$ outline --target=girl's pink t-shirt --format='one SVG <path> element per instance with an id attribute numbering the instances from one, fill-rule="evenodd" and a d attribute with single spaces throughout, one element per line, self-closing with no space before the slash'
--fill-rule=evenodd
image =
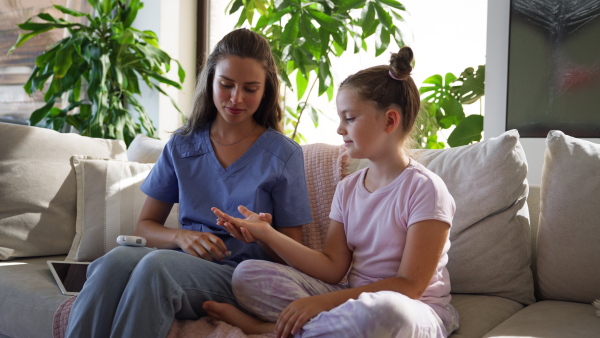
<path id="1" fill-rule="evenodd" d="M 426 220 L 438 220 L 451 225 L 455 210 L 455 202 L 442 179 L 419 163 L 411 159 L 407 168 L 390 184 L 373 192 L 369 192 L 364 186 L 364 180 L 368 167 L 348 176 L 337 185 L 331 208 L 330 218 L 343 224 L 349 249 L 353 252 L 353 263 L 348 276 L 350 287 L 362 286 L 383 279 L 397 276 L 405 245 L 408 228 L 415 223 Z M 444 306 L 450 302 L 450 279 L 446 267 L 450 242 L 448 238 L 435 274 L 420 300 L 426 303 Z"/>

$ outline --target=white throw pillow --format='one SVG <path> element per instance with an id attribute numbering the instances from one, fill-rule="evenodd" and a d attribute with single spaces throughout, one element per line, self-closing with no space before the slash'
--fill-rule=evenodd
<path id="1" fill-rule="evenodd" d="M 527 161 L 516 130 L 510 130 L 497 137 L 466 146 L 440 150 L 422 150 L 416 151 L 419 161 L 442 178 L 456 201 L 456 211 L 450 235 L 451 245 L 447 267 L 450 273 L 452 293 L 469 293 L 499 296 L 517 301 L 524 304 L 530 304 L 535 301 L 533 277 L 530 265 L 531 261 L 530 230 L 528 207 L 526 201 L 528 195 L 527 170 Z"/>
<path id="2" fill-rule="evenodd" d="M 528 191 L 527 176 L 527 162 L 516 130 L 510 130 L 497 137 L 466 146 L 447 149 L 427 149 L 413 150 L 413 156 L 422 164 L 442 178 L 456 202 L 456 210 L 450 234 L 451 245 L 447 267 L 450 273 L 452 293 L 481 294 L 505 297 L 526 304 L 534 303 L 534 286 L 531 268 L 530 228 L 528 209 L 526 202 Z M 350 166 L 351 170 L 358 170 L 369 165 L 367 160 L 352 160 Z"/>
<path id="3" fill-rule="evenodd" d="M 68 252 L 75 234 L 76 203 L 77 195 L 75 173 L 70 163 L 71 156 L 77 154 L 126 160 L 125 144 L 121 141 L 85 137 L 71 133 L 61 133 L 43 128 L 0 123 L 0 261 L 20 257 L 62 255 Z"/>
<path id="4" fill-rule="evenodd" d="M 106 253 L 118 245 L 115 239 L 120 235 L 132 235 L 146 197 L 146 196 L 139 188 L 149 173 L 154 164 L 132 162 L 93 158 L 82 156 L 73 156 L 72 160 L 76 175 L 77 185 L 77 209 L 76 232 L 67 260 L 84 261 L 92 261 Z M 178 205 L 175 205 L 166 221 L 165 226 L 178 229 Z"/>
<path id="5" fill-rule="evenodd" d="M 134 139 L 129 146 L 127 150 L 127 156 L 129 161 L 137 162 L 142 163 L 155 163 L 161 154 L 167 142 L 168 141 L 152 138 L 147 136 L 143 134 L 138 134 Z"/>
<path id="6" fill-rule="evenodd" d="M 546 149 L 542 173 L 540 213 L 537 243 L 537 273 L 540 296 L 545 299 L 591 303 L 600 296 L 600 144 L 594 143 L 569 136 L 560 131 L 550 131 L 546 139 Z"/>

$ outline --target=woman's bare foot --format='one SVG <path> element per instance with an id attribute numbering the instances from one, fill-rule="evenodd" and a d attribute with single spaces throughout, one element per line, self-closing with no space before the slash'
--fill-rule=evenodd
<path id="1" fill-rule="evenodd" d="M 220 320 L 237 327 L 247 334 L 263 334 L 274 333 L 275 329 L 275 323 L 266 322 L 251 316 L 243 312 L 232 305 L 225 303 L 220 303 L 213 301 L 207 301 L 203 303 L 203 308 L 211 319 L 216 320 Z"/>

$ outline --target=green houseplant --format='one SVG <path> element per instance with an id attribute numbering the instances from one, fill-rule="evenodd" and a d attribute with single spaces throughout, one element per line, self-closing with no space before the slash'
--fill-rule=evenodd
<path id="1" fill-rule="evenodd" d="M 481 99 L 484 94 L 485 72 L 485 65 L 479 65 L 476 71 L 472 66 L 467 68 L 457 77 L 451 73 L 447 73 L 444 78 L 438 74 L 431 76 L 425 80 L 419 90 L 422 95 L 422 108 L 415 138 L 419 146 L 423 148 L 438 149 L 445 149 L 445 143 L 438 141 L 437 137 L 439 130 L 455 127 L 447 139 L 449 147 L 456 147 L 480 141 L 482 136 L 483 128 L 483 115 L 481 105 Z M 465 116 L 463 105 L 480 102 L 480 114 Z"/>
<path id="2" fill-rule="evenodd" d="M 132 24 L 143 5 L 139 0 L 88 0 L 95 14 L 83 13 L 57 5 L 53 7 L 65 14 L 84 19 L 87 23 L 69 22 L 46 13 L 39 14 L 18 25 L 21 29 L 29 32 L 21 34 L 9 53 L 37 35 L 53 29 L 67 29 L 69 34 L 36 58 L 34 70 L 24 86 L 25 91 L 31 95 L 38 90 L 43 91 L 46 104 L 32 113 L 30 119 L 31 124 L 61 130 L 70 125 L 82 135 L 101 138 L 123 139 L 128 145 L 138 133 L 143 133 L 151 137 L 157 137 L 156 130 L 145 110 L 136 97 L 140 92 L 140 79 L 151 88 L 169 96 L 160 86 L 161 82 L 180 89 L 186 74 L 180 64 L 159 48 L 156 34 L 151 31 L 141 31 L 133 28 Z M 164 75 L 169 72 L 172 60 L 178 64 L 178 81 L 173 81 Z M 174 106 L 179 110 L 175 102 L 171 99 Z"/>
<path id="3" fill-rule="evenodd" d="M 392 39 L 399 47 L 404 45 L 402 34 L 396 23 L 403 20 L 402 14 L 405 10 L 404 6 L 396 0 L 342 0 L 338 1 L 324 0 L 231 0 L 227 12 L 231 15 L 239 12 L 236 28 L 248 23 L 252 30 L 264 36 L 269 42 L 274 55 L 281 61 L 282 69 L 279 76 L 288 89 L 296 93 L 297 103 L 294 108 L 284 96 L 286 113 L 285 120 L 286 134 L 298 142 L 305 141 L 297 131 L 298 125 L 304 112 L 309 112 L 314 124 L 318 125 L 320 110 L 307 101 L 315 90 L 318 96 L 326 94 L 329 100 L 333 98 L 335 86 L 334 78 L 330 70 L 333 56 L 340 56 L 350 50 L 357 54 L 361 49 L 367 51 L 367 39 L 371 37 L 375 40 L 375 55 L 378 56 L 387 51 Z"/>

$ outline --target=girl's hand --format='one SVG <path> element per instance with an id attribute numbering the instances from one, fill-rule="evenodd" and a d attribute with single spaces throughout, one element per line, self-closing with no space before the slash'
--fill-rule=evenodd
<path id="1" fill-rule="evenodd" d="M 233 237 L 241 241 L 246 244 L 251 242 L 255 242 L 256 240 L 247 230 L 243 231 L 240 228 L 239 230 L 234 226 L 233 226 L 224 219 L 222 218 L 218 218 L 217 221 L 217 225 L 221 226 L 222 227 Z"/>
<path id="2" fill-rule="evenodd" d="M 256 241 L 249 231 L 242 231 L 230 225 L 225 224 L 227 221 L 223 218 L 218 216 L 219 215 L 216 211 L 217 209 L 220 213 L 220 209 L 214 208 L 210 209 L 219 217 L 217 219 L 217 225 L 222 227 L 229 232 L 230 235 L 246 244 L 252 242 Z M 269 223 L 269 225 L 272 221 L 272 216 L 267 213 L 258 213 L 260 219 Z M 242 208 L 246 210 L 249 210 L 241 205 L 238 209 Z"/>
<path id="3" fill-rule="evenodd" d="M 243 219 L 233 217 L 223 212 L 219 209 L 215 207 L 211 209 L 217 217 L 217 224 L 224 228 L 235 238 L 245 243 L 256 241 L 257 238 L 262 238 L 268 231 L 273 230 L 270 224 L 272 217 L 270 214 L 264 213 L 257 214 L 249 210 L 243 206 L 239 206 L 238 209 L 241 214 L 247 218 Z"/>
<path id="4" fill-rule="evenodd" d="M 307 321 L 313 318 L 323 311 L 329 311 L 337 306 L 327 294 L 316 296 L 301 298 L 291 303 L 280 313 L 276 325 L 276 337 L 286 337 L 297 334 Z"/>
<path id="5" fill-rule="evenodd" d="M 217 260 L 222 261 L 227 252 L 227 248 L 220 238 L 210 233 L 186 230 L 180 230 L 175 237 L 176 244 L 185 252 L 193 256 L 202 258 L 209 261 Z"/>

